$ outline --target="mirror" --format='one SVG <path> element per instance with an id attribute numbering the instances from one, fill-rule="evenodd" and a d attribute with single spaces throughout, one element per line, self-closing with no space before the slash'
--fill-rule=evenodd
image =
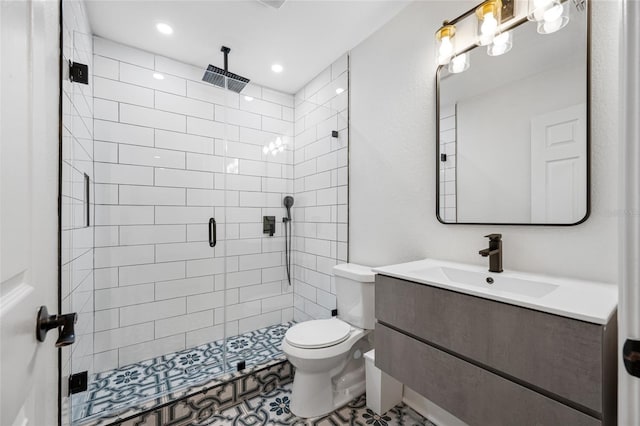
<path id="1" fill-rule="evenodd" d="M 569 1 L 570 20 L 566 27 L 552 34 L 537 34 L 535 23 L 526 20 L 512 29 L 513 49 L 502 56 L 489 56 L 484 45 L 469 50 L 470 68 L 461 73 L 453 74 L 444 66 L 438 70 L 437 129 L 437 214 L 440 221 L 447 224 L 507 224 L 574 225 L 586 220 L 589 210 L 588 47 L 588 14 L 586 9 L 580 11 Z"/>

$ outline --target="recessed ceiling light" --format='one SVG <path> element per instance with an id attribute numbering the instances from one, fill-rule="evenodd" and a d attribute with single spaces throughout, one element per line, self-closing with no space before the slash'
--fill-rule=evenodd
<path id="1" fill-rule="evenodd" d="M 165 23 L 158 23 L 156 26 L 157 30 L 161 33 L 167 35 L 169 35 L 173 33 L 173 31 L 172 27 Z"/>
<path id="2" fill-rule="evenodd" d="M 336 94 L 340 94 L 344 92 L 344 89 L 342 88 L 337 88 L 336 90 Z"/>
<path id="3" fill-rule="evenodd" d="M 164 79 L 164 75 L 163 75 L 159 73 L 155 73 L 154 72 L 153 77 L 158 80 L 162 80 Z"/>
<path id="4" fill-rule="evenodd" d="M 273 72 L 279 73 L 283 71 L 283 66 L 279 64 L 273 64 L 271 68 Z"/>
<path id="5" fill-rule="evenodd" d="M 244 99 L 249 102 L 253 101 L 254 99 L 253 97 L 249 96 L 244 96 Z"/>

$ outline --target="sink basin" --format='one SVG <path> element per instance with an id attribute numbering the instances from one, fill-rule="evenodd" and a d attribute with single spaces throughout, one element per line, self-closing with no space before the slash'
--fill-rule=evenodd
<path id="1" fill-rule="evenodd" d="M 618 290 L 615 284 L 564 278 L 506 270 L 501 273 L 488 272 L 485 266 L 472 265 L 432 259 L 425 259 L 418 261 L 375 268 L 372 270 L 379 274 L 480 297 L 597 324 L 606 324 L 611 316 L 615 314 L 618 300 Z"/>
<path id="2" fill-rule="evenodd" d="M 444 280 L 453 283 L 479 287 L 494 291 L 498 291 L 522 295 L 536 298 L 543 297 L 558 288 L 558 285 L 544 282 L 516 278 L 483 272 L 470 271 L 448 267 L 432 267 L 412 271 L 416 274 L 435 280 Z"/>

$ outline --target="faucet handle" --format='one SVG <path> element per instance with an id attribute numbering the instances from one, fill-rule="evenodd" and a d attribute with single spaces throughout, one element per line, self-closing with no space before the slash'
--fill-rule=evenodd
<path id="1" fill-rule="evenodd" d="M 490 239 L 490 241 L 500 241 L 502 237 L 502 234 L 495 233 L 491 234 L 485 235 L 485 237 Z"/>

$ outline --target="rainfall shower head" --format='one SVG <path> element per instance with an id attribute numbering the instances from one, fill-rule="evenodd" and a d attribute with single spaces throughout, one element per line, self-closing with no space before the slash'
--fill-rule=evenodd
<path id="1" fill-rule="evenodd" d="M 226 88 L 234 92 L 239 93 L 241 92 L 250 80 L 246 78 L 230 72 L 228 70 L 228 55 L 231 49 L 223 45 L 220 51 L 224 53 L 224 69 L 219 68 L 210 64 L 208 66 L 203 76 L 202 80 L 209 83 L 222 88 Z"/>

